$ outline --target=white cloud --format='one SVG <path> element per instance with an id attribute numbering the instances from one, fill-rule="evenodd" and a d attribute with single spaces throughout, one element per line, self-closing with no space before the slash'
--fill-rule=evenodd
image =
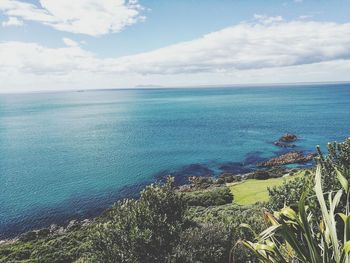
<path id="1" fill-rule="evenodd" d="M 9 17 L 7 21 L 3 21 L 2 24 L 3 27 L 7 27 L 11 26 L 20 27 L 24 25 L 23 21 L 19 19 L 16 17 Z"/>
<path id="2" fill-rule="evenodd" d="M 40 0 L 40 6 L 16 0 L 0 0 L 0 9 L 6 16 L 15 17 L 25 20 L 39 22 L 52 27 L 58 30 L 95 36 L 121 31 L 124 27 L 132 25 L 145 18 L 139 14 L 143 8 L 138 4 L 137 0 L 61 0 Z"/>
<path id="3" fill-rule="evenodd" d="M 304 1 L 302 0 L 294 0 L 295 3 L 302 3 Z"/>
<path id="4" fill-rule="evenodd" d="M 143 74 L 166 74 L 206 72 L 229 72 L 235 70 L 241 70 L 280 67 L 315 63 L 350 58 L 350 24 L 341 24 L 325 22 L 299 21 L 286 22 L 277 20 L 267 23 L 244 23 L 211 33 L 193 41 L 185 42 L 159 49 L 154 51 L 121 58 L 114 61 L 113 65 L 116 71 L 131 71 Z"/>
<path id="5" fill-rule="evenodd" d="M 70 47 L 74 47 L 79 46 L 79 43 L 71 39 L 67 38 L 64 38 L 61 40 L 65 43 L 64 44 Z"/>
<path id="6" fill-rule="evenodd" d="M 11 42 L 0 42 L 0 78 L 3 84 L 0 90 L 4 87 L 19 89 L 34 88 L 39 89 L 90 88 L 127 87 L 147 83 L 172 86 L 235 83 L 291 82 L 302 81 L 350 80 L 349 74 L 350 66 L 350 23 L 343 23 L 317 22 L 300 20 L 288 22 L 280 19 L 270 19 L 268 24 L 263 21 L 248 23 L 243 23 L 208 34 L 198 39 L 169 46 L 149 52 L 117 58 L 100 58 L 91 52 L 85 50 L 76 42 L 70 39 L 63 39 L 67 47 L 59 48 L 49 48 L 33 43 Z"/>

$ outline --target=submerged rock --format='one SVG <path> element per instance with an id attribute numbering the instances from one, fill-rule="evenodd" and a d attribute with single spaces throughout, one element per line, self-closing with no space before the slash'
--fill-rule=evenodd
<path id="1" fill-rule="evenodd" d="M 316 155 L 317 154 L 312 153 L 312 154 L 305 155 L 301 152 L 294 151 L 279 156 L 271 159 L 267 161 L 263 162 L 257 164 L 258 167 L 265 167 L 278 166 L 288 164 L 301 163 L 305 163 L 310 161 L 313 160 Z"/>
<path id="2" fill-rule="evenodd" d="M 285 143 L 280 141 L 275 141 L 274 144 L 275 145 L 282 148 L 293 148 L 297 146 L 294 144 Z"/>

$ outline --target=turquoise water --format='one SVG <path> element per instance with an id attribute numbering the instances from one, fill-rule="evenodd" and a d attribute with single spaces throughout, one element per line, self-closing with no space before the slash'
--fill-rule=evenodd
<path id="1" fill-rule="evenodd" d="M 189 174 L 219 173 L 223 171 L 242 172 L 255 162 L 274 155 L 280 150 L 270 143 L 286 131 L 299 134 L 298 149 L 312 152 L 316 144 L 325 145 L 328 141 L 344 139 L 350 135 L 350 85 L 342 85 L 222 88 L 208 89 L 169 89 L 69 92 L 0 95 L 0 238 L 54 223 L 63 223 L 72 218 L 78 217 L 82 218 L 95 215 L 115 201 L 119 197 L 133 195 L 139 187 L 169 173 L 174 173 L 178 180 Z"/>

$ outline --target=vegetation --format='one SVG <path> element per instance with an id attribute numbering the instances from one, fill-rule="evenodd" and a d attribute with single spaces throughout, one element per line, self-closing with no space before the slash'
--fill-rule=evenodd
<path id="1" fill-rule="evenodd" d="M 85 254 L 90 249 L 89 240 L 89 227 L 81 227 L 73 231 L 69 231 L 61 235 L 55 235 L 28 241 L 19 241 L 3 245 L 0 245 L 0 262 L 8 263 L 9 262 L 54 262 L 58 263 L 73 262 L 81 256 Z"/>
<path id="2" fill-rule="evenodd" d="M 269 201 L 268 208 L 272 211 L 276 211 L 286 206 L 297 206 L 298 203 L 303 192 L 308 192 L 312 191 L 313 183 L 313 178 L 307 174 L 304 176 L 302 175 L 294 177 L 289 180 L 284 181 L 282 185 L 271 187 L 268 188 Z"/>
<path id="3" fill-rule="evenodd" d="M 158 184 L 149 186 L 141 192 L 141 196 L 139 200 L 126 200 L 116 203 L 103 222 L 99 223 L 91 230 L 92 249 L 96 262 L 160 262 L 170 262 L 176 246 L 179 242 L 181 233 L 186 227 L 186 222 L 185 213 L 186 205 L 183 198 L 173 190 L 173 180 L 169 179 L 164 186 Z"/>
<path id="4" fill-rule="evenodd" d="M 297 207 L 293 209 L 290 207 L 284 207 L 278 212 L 272 213 L 266 212 L 265 214 L 271 226 L 256 236 L 255 241 L 241 241 L 249 250 L 253 252 L 260 261 L 265 262 L 309 262 L 313 263 L 322 262 L 334 262 L 338 263 L 349 262 L 350 242 L 350 206 L 349 202 L 350 140 L 347 140 L 345 143 L 329 145 L 329 155 L 325 158 L 320 152 L 319 156 L 317 170 L 314 177 L 313 192 L 307 187 L 304 189 Z M 312 199 L 316 199 L 317 210 L 310 209 L 308 204 Z M 341 204 L 342 196 L 344 206 Z M 247 225 L 241 225 L 245 227 L 250 227 Z M 336 213 L 337 210 L 342 212 Z M 310 193 L 315 194 L 310 196 Z"/>
<path id="5" fill-rule="evenodd" d="M 211 206 L 216 206 L 223 205 L 228 203 L 232 203 L 233 199 L 233 195 L 231 193 L 229 188 L 225 187 L 212 187 L 207 189 L 188 192 L 184 193 L 184 198 L 186 202 L 189 206 L 202 206 L 206 207 Z"/>
<path id="6" fill-rule="evenodd" d="M 87 224 L 78 224 L 74 227 L 56 232 L 46 229 L 30 232 L 24 235 L 17 241 L 0 245 L 0 262 L 108 262 L 128 262 L 203 263 L 209 262 L 222 263 L 231 261 L 239 262 L 347 262 L 350 249 L 349 181 L 350 177 L 350 139 L 342 144 L 329 144 L 329 153 L 326 157 L 319 151 L 317 172 L 312 170 L 291 171 L 292 176 L 284 178 L 274 178 L 287 172 L 280 168 L 268 171 L 269 179 L 263 180 L 251 179 L 243 180 L 231 174 L 226 174 L 217 179 L 192 177 L 192 185 L 181 192 L 174 187 L 174 181 L 170 178 L 163 184 L 154 184 L 145 188 L 138 200 L 128 199 L 120 201 L 102 215 Z"/>

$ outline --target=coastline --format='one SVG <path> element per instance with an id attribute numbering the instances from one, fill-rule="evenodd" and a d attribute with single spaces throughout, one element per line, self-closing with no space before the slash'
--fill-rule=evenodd
<path id="1" fill-rule="evenodd" d="M 230 177 L 239 177 L 245 180 L 254 178 L 256 172 L 263 171 L 269 171 L 281 167 L 281 162 L 275 165 L 263 167 L 260 166 L 261 163 L 271 161 L 297 151 L 295 148 L 288 148 L 276 146 L 279 150 L 275 152 L 275 156 L 268 158 L 261 158 L 257 153 L 253 156 L 248 154 L 246 159 L 240 162 L 229 162 L 221 163 L 220 167 L 222 168 L 220 173 L 210 170 L 206 164 L 189 164 L 175 171 L 162 171 L 155 175 L 154 176 L 153 180 L 124 188 L 116 193 L 112 199 L 111 204 L 125 198 L 138 198 L 140 191 L 146 186 L 154 182 L 163 181 L 168 176 L 173 176 L 180 191 L 182 191 L 189 185 L 189 181 L 199 177 L 208 177 L 217 180 L 222 177 L 225 180 Z M 10 231 L 0 239 L 0 245 L 4 243 L 13 242 L 27 233 L 44 231 L 54 229 L 53 231 L 59 231 L 63 232 L 71 227 L 72 224 L 84 224 L 93 221 L 110 209 L 110 204 L 108 207 L 98 208 L 94 211 L 89 211 L 89 216 L 71 216 L 60 221 L 58 220 L 53 220 L 49 223 L 44 224 L 31 227 L 24 231 L 15 233 Z M 284 164 L 282 164 L 283 170 L 279 172 L 279 176 L 282 176 L 292 170 L 308 168 L 313 166 L 313 161 L 309 159 L 305 160 L 300 160 L 300 156 L 297 156 L 297 160 L 294 162 L 289 160 Z M 311 152 L 306 150 L 302 151 L 297 147 L 299 153 L 305 156 L 309 156 Z M 292 164 L 292 168 L 288 166 Z"/>

